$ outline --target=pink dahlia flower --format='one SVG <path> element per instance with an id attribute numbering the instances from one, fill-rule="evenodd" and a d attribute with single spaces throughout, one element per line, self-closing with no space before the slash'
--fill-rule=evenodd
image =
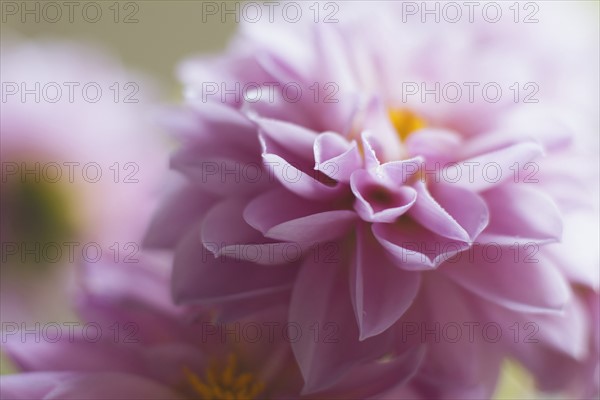
<path id="1" fill-rule="evenodd" d="M 223 318 L 233 319 L 283 303 L 289 305 L 289 321 L 309 331 L 333 324 L 340 338 L 335 344 L 316 342 L 305 336 L 291 345 L 305 382 L 304 393 L 316 393 L 348 378 L 356 368 L 378 368 L 410 356 L 410 367 L 396 372 L 397 381 L 410 380 L 399 389 L 389 387 L 391 397 L 486 398 L 492 396 L 503 359 L 514 358 L 530 370 L 543 390 L 566 390 L 576 397 L 597 393 L 598 350 L 598 256 L 590 255 L 597 233 L 579 235 L 568 215 L 597 216 L 595 156 L 590 150 L 597 127 L 597 100 L 584 88 L 597 86 L 597 59 L 584 67 L 573 64 L 597 49 L 578 12 L 541 3 L 540 24 L 490 23 L 421 23 L 420 18 L 400 23 L 406 3 L 341 3 L 337 23 L 244 23 L 230 51 L 222 57 L 190 60 L 180 68 L 187 95 L 187 105 L 172 113 L 169 122 L 182 144 L 171 165 L 188 179 L 159 212 L 146 239 L 149 245 L 176 248 L 172 287 L 177 302 L 217 306 Z M 464 82 L 474 88 L 488 85 L 502 89 L 505 96 L 469 95 Z M 513 96 L 526 82 L 539 95 L 535 104 Z M 566 40 L 548 29 L 557 19 L 571 28 Z M 460 99 L 442 90 L 459 81 L 465 91 Z M 413 91 L 423 86 L 434 94 L 422 98 Z"/>
<path id="2" fill-rule="evenodd" d="M 64 313 L 67 277 L 72 271 L 68 267 L 84 259 L 93 260 L 109 253 L 117 260 L 135 262 L 140 250 L 140 241 L 158 201 L 162 179 L 167 170 L 167 153 L 164 142 L 149 115 L 156 101 L 156 88 L 148 78 L 127 70 L 116 60 L 102 51 L 81 43 L 54 41 L 28 41 L 15 37 L 3 37 L 1 52 L 2 86 L 1 144 L 2 176 L 1 186 L 2 282 L 2 321 L 14 323 L 25 320 L 51 320 Z"/>
<path id="3" fill-rule="evenodd" d="M 0 395 L 2 399 L 220 399 L 299 398 L 302 379 L 289 344 L 295 338 L 286 335 L 285 306 L 230 324 L 217 321 L 208 313 L 195 311 L 192 319 L 188 311 L 172 304 L 167 275 L 157 262 L 144 258 L 143 263 L 137 266 L 107 262 L 85 266 L 78 300 L 79 322 L 45 325 L 37 331 L 12 331 L 3 333 L 3 350 L 22 373 L 1 376 Z M 372 380 L 373 373 L 398 383 L 388 367 L 373 371 L 360 371 L 334 390 L 317 394 L 317 398 L 377 395 L 390 382 Z"/>

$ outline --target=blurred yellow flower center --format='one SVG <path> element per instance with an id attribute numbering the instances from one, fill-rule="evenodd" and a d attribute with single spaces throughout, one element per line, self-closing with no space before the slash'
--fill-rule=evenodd
<path id="1" fill-rule="evenodd" d="M 49 243 L 60 243 L 71 240 L 77 233 L 78 222 L 76 213 L 72 204 L 75 194 L 64 184 L 60 182 L 48 182 L 35 176 L 29 176 L 11 175 L 5 180 L 0 188 L 2 222 L 1 224 L 2 236 L 6 235 L 6 239 L 17 243 L 25 248 L 33 248 L 37 245 L 44 246 Z M 37 271 L 39 267 L 49 266 L 46 262 L 41 262 L 34 255 L 16 262 L 8 262 L 8 264 L 19 266 L 18 271 Z M 24 267 L 35 267 L 35 269 L 24 269 Z"/>
<path id="2" fill-rule="evenodd" d="M 202 379 L 187 368 L 184 368 L 184 373 L 187 381 L 194 392 L 202 400 L 245 399 L 249 400 L 258 398 L 257 396 L 262 393 L 265 387 L 264 383 L 260 381 L 252 374 L 248 372 L 242 372 L 238 370 L 238 365 L 237 358 L 233 353 L 228 357 L 228 361 L 224 368 L 215 364 L 206 369 L 204 379 Z"/>
<path id="3" fill-rule="evenodd" d="M 411 133 L 420 129 L 424 128 L 426 124 L 425 120 L 420 117 L 416 114 L 408 110 L 404 109 L 390 109 L 388 113 L 390 120 L 398 135 L 402 141 L 406 140 Z"/>

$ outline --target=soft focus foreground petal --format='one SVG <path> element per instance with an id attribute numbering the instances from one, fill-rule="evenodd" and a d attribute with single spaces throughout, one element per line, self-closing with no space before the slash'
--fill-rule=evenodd
<path id="1" fill-rule="evenodd" d="M 70 327 L 68 335 L 63 334 L 57 342 L 42 340 L 36 343 L 35 337 L 31 337 L 31 340 L 22 340 L 21 333 L 13 337 L 9 337 L 7 342 L 3 344 L 3 350 L 20 369 L 25 372 L 42 371 L 114 371 L 135 373 L 143 370 L 143 362 L 139 348 L 135 344 L 129 345 L 116 346 L 109 334 L 95 343 L 85 338 L 93 337 L 92 329 L 77 327 L 79 328 Z M 101 332 L 109 330 L 109 326 L 100 326 L 97 322 L 93 329 Z"/>
<path id="2" fill-rule="evenodd" d="M 460 398 L 477 399 L 490 398 L 495 386 L 501 360 L 499 345 L 486 340 L 481 335 L 471 334 L 467 326 L 479 323 L 480 317 L 472 306 L 474 298 L 451 281 L 437 273 L 424 273 L 422 288 L 417 306 L 406 313 L 399 323 L 401 330 L 401 342 L 426 344 L 427 352 L 421 369 L 413 382 L 424 398 L 442 398 L 453 399 Z M 443 301 L 438 300 L 443 295 Z"/>
<path id="3" fill-rule="evenodd" d="M 0 376 L 0 399 L 5 400 L 20 400 L 45 399 L 47 394 L 52 392 L 56 387 L 60 386 L 63 382 L 73 378 L 78 373 L 72 372 L 31 372 L 29 373 L 24 373 Z"/>
<path id="4" fill-rule="evenodd" d="M 395 390 L 406 385 L 407 383 L 417 372 L 425 354 L 425 348 L 416 346 L 397 356 L 385 358 L 361 365 L 351 369 L 342 380 L 331 389 L 315 394 L 315 398 L 320 399 L 326 398 L 343 400 L 351 398 L 374 399 L 380 399 L 388 393 L 392 394 Z"/>
<path id="5" fill-rule="evenodd" d="M 410 306 L 418 291 L 420 282 L 420 276 L 418 272 L 405 271 L 394 266 L 384 253 L 366 224 L 361 224 L 357 232 L 357 244 L 356 257 L 352 263 L 350 272 L 351 292 L 356 317 L 359 327 L 361 340 L 380 334 L 394 324 Z"/>
<path id="6" fill-rule="evenodd" d="M 391 336 L 384 334 L 359 342 L 359 331 L 351 304 L 347 274 L 343 254 L 338 254 L 337 259 L 332 263 L 321 257 L 308 257 L 299 274 L 293 290 L 288 323 L 301 327 L 303 333 L 297 341 L 293 341 L 292 348 L 305 381 L 304 394 L 314 393 L 334 386 L 350 368 L 363 362 L 381 357 L 389 349 Z M 322 334 L 317 341 L 312 334 L 304 334 L 310 331 L 319 330 Z M 296 335 L 292 329 L 290 335 Z"/>
<path id="7" fill-rule="evenodd" d="M 182 310 L 173 304 L 169 283 L 170 277 L 170 268 L 166 268 L 166 262 L 162 265 L 156 259 L 142 256 L 138 263 L 114 263 L 108 260 L 97 263 L 89 263 L 84 265 L 82 277 L 82 289 L 77 295 L 76 302 L 78 314 L 86 321 L 91 321 L 103 327 L 103 331 L 116 324 L 122 327 L 130 339 L 135 336 L 135 341 L 141 341 L 148 344 L 162 342 L 168 337 L 173 337 L 178 331 L 164 321 L 177 321 L 182 316 Z"/>
<path id="8" fill-rule="evenodd" d="M 71 379 L 67 380 L 46 395 L 45 400 L 96 400 L 100 399 L 113 400 L 163 400 L 167 399 L 180 400 L 184 400 L 185 397 L 172 390 L 168 387 L 137 375 L 114 373 L 98 373 L 96 374 L 84 374 L 76 376 Z"/>

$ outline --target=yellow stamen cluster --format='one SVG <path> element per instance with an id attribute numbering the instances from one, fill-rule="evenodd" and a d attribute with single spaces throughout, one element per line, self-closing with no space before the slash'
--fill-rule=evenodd
<path id="1" fill-rule="evenodd" d="M 200 378 L 186 367 L 183 371 L 188 383 L 200 400 L 223 400 L 244 399 L 248 400 L 255 399 L 263 391 L 265 387 L 264 383 L 258 381 L 254 375 L 248 372 L 240 373 L 237 369 L 237 357 L 232 353 L 228 358 L 227 364 L 222 371 L 217 364 L 213 365 L 206 370 L 204 380 Z"/>
<path id="2" fill-rule="evenodd" d="M 410 111 L 403 109 L 391 109 L 388 113 L 391 122 L 398 134 L 398 135 L 402 141 L 406 140 L 410 134 L 417 130 L 424 128 L 426 125 L 425 120 L 420 117 L 416 114 Z"/>

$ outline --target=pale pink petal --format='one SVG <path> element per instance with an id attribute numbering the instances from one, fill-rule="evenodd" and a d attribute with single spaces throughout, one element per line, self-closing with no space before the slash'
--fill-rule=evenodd
<path id="1" fill-rule="evenodd" d="M 490 301 L 515 311 L 524 312 L 560 312 L 571 296 L 571 290 L 566 280 L 554 266 L 542 264 L 538 262 L 527 262 L 521 259 L 515 260 L 513 252 L 507 247 L 494 249 L 490 254 L 485 246 L 476 245 L 471 248 L 468 254 L 459 255 L 455 259 L 442 266 L 441 271 L 460 285 L 472 292 Z"/>
<path id="2" fill-rule="evenodd" d="M 539 245 L 559 241 L 562 235 L 563 222 L 559 209 L 549 196 L 526 184 L 513 184 L 497 187 L 482 194 L 490 210 L 490 224 L 480 236 L 479 240 L 483 243 L 496 243 L 504 245 L 530 244 Z"/>
<path id="3" fill-rule="evenodd" d="M 420 273 L 405 271 L 394 266 L 382 251 L 367 226 L 363 224 L 359 228 L 357 234 L 357 248 L 356 257 L 351 266 L 351 291 L 354 308 L 360 332 L 360 341 L 379 334 L 387 329 L 398 320 L 409 307 L 416 296 L 420 282 Z"/>

